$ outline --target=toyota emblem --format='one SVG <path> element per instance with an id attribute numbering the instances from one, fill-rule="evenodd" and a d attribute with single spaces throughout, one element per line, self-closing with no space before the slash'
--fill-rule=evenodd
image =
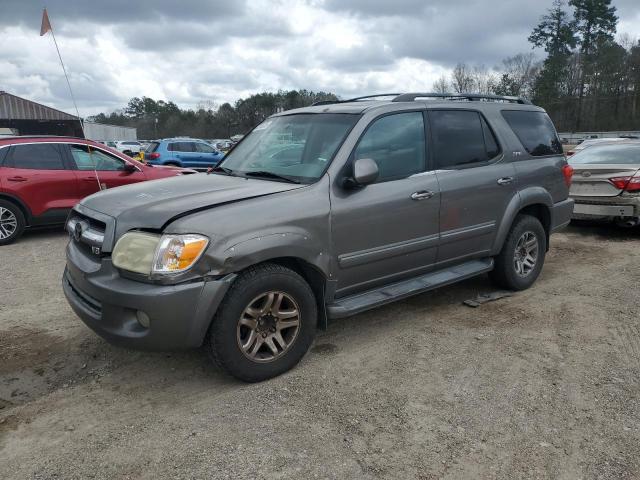
<path id="1" fill-rule="evenodd" d="M 79 221 L 75 226 L 73 232 L 73 236 L 75 240 L 75 241 L 79 242 L 82 235 L 83 230 L 83 226 Z"/>

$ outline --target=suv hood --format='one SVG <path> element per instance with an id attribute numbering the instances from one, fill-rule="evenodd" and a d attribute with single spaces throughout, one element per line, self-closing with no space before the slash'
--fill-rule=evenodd
<path id="1" fill-rule="evenodd" d="M 174 218 L 198 211 L 224 204 L 300 188 L 306 185 L 291 184 L 282 182 L 212 174 L 197 174 L 143 182 L 106 190 L 92 195 L 81 201 L 81 205 L 115 218 L 118 232 L 116 238 L 124 231 L 134 228 L 160 229 Z"/>

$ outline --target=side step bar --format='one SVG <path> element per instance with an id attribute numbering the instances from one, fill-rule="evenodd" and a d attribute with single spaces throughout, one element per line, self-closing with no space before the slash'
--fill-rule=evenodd
<path id="1" fill-rule="evenodd" d="M 460 281 L 492 270 L 494 263 L 492 258 L 474 260 L 441 270 L 429 273 L 360 293 L 338 299 L 333 303 L 326 306 L 329 318 L 334 319 L 343 318 L 389 303 Z"/>

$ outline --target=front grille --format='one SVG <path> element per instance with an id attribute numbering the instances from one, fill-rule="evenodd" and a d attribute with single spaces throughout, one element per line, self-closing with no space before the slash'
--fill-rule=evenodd
<path id="1" fill-rule="evenodd" d="M 105 223 L 73 210 L 67 222 L 66 228 L 72 239 L 80 249 L 90 254 L 100 256 L 104 239 L 106 227 Z"/>

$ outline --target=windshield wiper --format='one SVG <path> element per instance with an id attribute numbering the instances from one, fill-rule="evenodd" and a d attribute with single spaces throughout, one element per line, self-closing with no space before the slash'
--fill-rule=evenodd
<path id="1" fill-rule="evenodd" d="M 282 180 L 291 183 L 300 184 L 301 182 L 290 177 L 282 175 L 267 171 L 251 171 L 247 172 L 243 172 L 245 176 L 250 177 L 255 177 L 270 178 L 278 180 Z"/>
<path id="2" fill-rule="evenodd" d="M 214 173 L 222 173 L 226 175 L 233 176 L 235 176 L 233 170 L 229 168 L 221 166 L 217 165 L 219 166 L 212 167 L 207 170 L 207 174 Z"/>

